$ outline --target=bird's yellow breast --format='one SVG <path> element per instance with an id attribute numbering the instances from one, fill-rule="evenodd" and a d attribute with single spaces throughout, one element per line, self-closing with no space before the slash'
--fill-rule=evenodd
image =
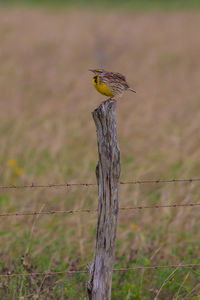
<path id="1" fill-rule="evenodd" d="M 113 93 L 111 91 L 107 86 L 105 83 L 102 83 L 99 77 L 100 76 L 95 75 L 97 76 L 94 76 L 92 80 L 93 84 L 97 91 L 106 96 L 110 97 L 114 97 Z"/>

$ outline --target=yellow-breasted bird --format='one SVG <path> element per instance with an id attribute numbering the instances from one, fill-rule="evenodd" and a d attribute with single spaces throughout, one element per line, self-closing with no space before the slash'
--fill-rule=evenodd
<path id="1" fill-rule="evenodd" d="M 121 97 L 125 91 L 129 90 L 136 93 L 136 91 L 130 88 L 126 80 L 125 76 L 117 72 L 110 72 L 106 71 L 103 69 L 90 69 L 88 70 L 94 73 L 94 78 L 93 76 L 92 82 L 97 91 L 106 96 L 111 97 L 109 98 L 117 97 Z"/>

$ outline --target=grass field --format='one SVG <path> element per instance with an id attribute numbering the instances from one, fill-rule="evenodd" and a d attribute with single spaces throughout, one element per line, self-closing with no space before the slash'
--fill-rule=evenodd
<path id="1" fill-rule="evenodd" d="M 2 3 L 5 5 L 17 5 L 34 6 L 54 7 L 52 8 L 59 7 L 57 8 L 67 7 L 72 6 L 70 7 L 88 8 L 109 9 L 113 10 L 114 9 L 118 9 L 143 10 L 141 11 L 148 10 L 146 11 L 153 10 L 186 10 L 190 9 L 191 10 L 200 8 L 200 1 L 198 0 L 167 0 L 123 0 L 125 1 L 117 0 L 103 0 L 99 1 L 95 0 L 75 0 L 77 1 L 71 0 L 7 0 Z"/>
<path id="2" fill-rule="evenodd" d="M 41 184 L 75 182 L 96 182 L 95 169 L 97 159 L 96 133 L 91 112 L 104 98 L 93 89 L 88 68 L 102 65 L 109 70 L 118 71 L 125 74 L 130 85 L 136 90 L 137 94 L 126 94 L 117 104 L 117 125 L 122 164 L 121 181 L 143 179 L 166 179 L 200 177 L 200 91 L 199 87 L 200 69 L 199 55 L 200 51 L 200 12 L 114 12 L 67 9 L 56 11 L 41 9 L 3 7 L 0 11 L 0 134 L 1 138 L 0 157 L 0 184 Z M 84 268 L 86 263 L 92 262 L 96 223 L 96 214 L 86 214 L 8 217 L 1 217 L 0 242 L 0 273 L 14 272 L 55 271 Z M 200 221 L 199 208 L 189 208 L 132 211 L 121 212 L 119 216 L 115 267 L 131 267 L 137 265 L 200 263 L 199 256 L 200 244 L 199 231 Z M 112 299 L 152 299 L 159 293 L 157 299 L 200 299 L 200 269 L 178 269 L 172 275 L 173 269 L 144 270 L 114 273 Z M 0 212 L 7 212 L 35 210 L 39 211 L 93 208 L 97 207 L 97 187 L 70 187 L 50 189 L 0 190 Z M 85 299 L 85 283 L 89 275 L 81 274 L 70 276 L 64 276 L 0 279 L 0 299 Z M 187 183 L 135 185 L 120 185 L 120 206 L 148 205 L 199 202 L 200 183 Z"/>

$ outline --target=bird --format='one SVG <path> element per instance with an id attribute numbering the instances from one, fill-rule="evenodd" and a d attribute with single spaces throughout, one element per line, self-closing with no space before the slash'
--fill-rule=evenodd
<path id="1" fill-rule="evenodd" d="M 94 78 L 93 76 L 92 82 L 97 91 L 102 94 L 108 97 L 112 98 L 117 97 L 115 98 L 120 98 L 124 93 L 124 92 L 128 90 L 133 92 L 136 93 L 136 91 L 131 88 L 130 87 L 127 82 L 125 76 L 117 72 L 110 72 L 103 69 L 90 69 L 88 70 L 94 73 Z"/>

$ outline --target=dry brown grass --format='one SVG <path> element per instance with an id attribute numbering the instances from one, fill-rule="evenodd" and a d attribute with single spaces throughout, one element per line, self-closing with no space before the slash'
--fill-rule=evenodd
<path id="1" fill-rule="evenodd" d="M 15 184 L 30 183 L 95 182 L 95 165 L 97 160 L 96 135 L 91 112 L 104 98 L 92 88 L 89 68 L 103 64 L 105 68 L 125 74 L 130 85 L 137 91 L 136 95 L 128 94 L 117 103 L 117 122 L 122 161 L 122 180 L 164 178 L 176 178 L 199 177 L 200 169 L 200 140 L 199 136 L 200 116 L 200 91 L 199 87 L 200 69 L 199 57 L 200 49 L 200 13 L 112 13 L 67 10 L 54 12 L 36 9 L 0 9 L 0 130 L 1 134 L 0 169 L 1 183 L 6 184 L 13 180 Z M 161 262 L 165 258 L 179 263 L 179 254 L 184 254 L 189 246 L 193 247 L 194 253 L 198 253 L 197 238 L 199 223 L 199 210 L 192 208 L 176 209 L 148 210 L 121 214 L 119 219 L 118 240 L 119 253 L 131 254 L 131 250 L 143 251 L 154 262 Z M 53 264 L 61 259 L 67 262 L 75 258 L 87 261 L 92 254 L 96 221 L 95 215 L 80 215 L 67 216 L 43 216 L 38 219 L 33 233 L 30 248 L 31 255 L 34 260 L 45 252 Z M 70 189 L 11 191 L 3 192 L 5 200 L 0 205 L 1 211 L 38 210 L 45 204 L 45 209 L 63 209 L 94 208 L 98 205 L 96 187 L 88 188 L 68 188 Z M 164 204 L 173 202 L 182 203 L 198 201 L 199 191 L 198 183 L 190 184 L 173 184 L 122 186 L 120 190 L 120 200 L 121 206 L 156 203 Z M 25 252 L 34 218 L 29 217 L 5 218 L 2 225 L 1 243 L 5 248 L 1 250 L 1 255 L 9 262 L 14 257 Z M 14 179 L 11 178 L 11 168 L 7 166 L 7 159 L 15 159 L 23 170 L 23 174 Z M 180 248 L 176 254 L 172 253 L 171 248 Z"/>

